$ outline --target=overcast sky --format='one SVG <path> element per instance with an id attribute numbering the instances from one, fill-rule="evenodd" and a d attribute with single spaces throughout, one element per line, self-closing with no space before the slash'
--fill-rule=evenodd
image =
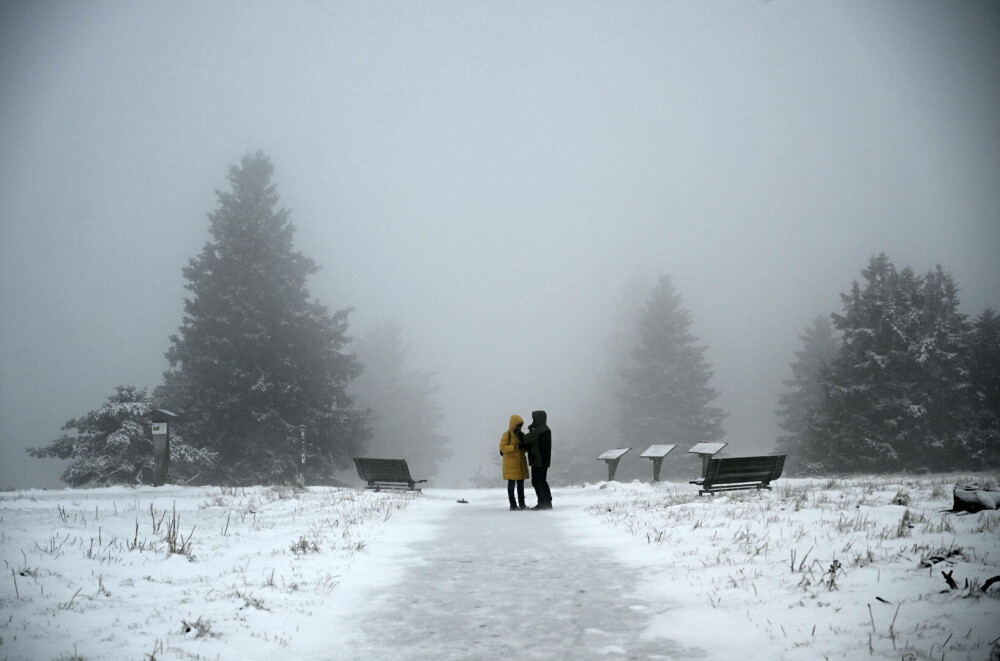
<path id="1" fill-rule="evenodd" d="M 231 165 L 258 147 L 271 156 L 281 199 L 298 229 L 295 245 L 320 265 L 309 292 L 333 310 L 353 305 L 352 335 L 391 318 L 401 324 L 414 368 L 437 370 L 445 432 L 457 446 L 451 476 L 462 481 L 493 452 L 510 414 L 547 407 L 556 436 L 585 393 L 619 297 L 631 275 L 670 273 L 707 351 L 732 447 L 768 450 L 779 430 L 773 413 L 803 328 L 817 315 L 841 310 L 839 296 L 879 250 L 922 273 L 939 262 L 955 275 L 967 314 L 1000 305 L 1000 9 L 996 2 L 168 2 L 0 2 L 0 487 L 58 486 L 59 462 L 30 459 L 22 448 L 48 444 L 65 421 L 98 407 L 120 383 L 154 388 L 167 364 L 162 355 L 181 322 L 184 295 L 182 269 L 208 239 L 208 218 Z"/>

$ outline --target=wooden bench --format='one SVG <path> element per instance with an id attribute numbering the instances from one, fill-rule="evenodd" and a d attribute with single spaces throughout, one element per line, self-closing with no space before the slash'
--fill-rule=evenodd
<path id="1" fill-rule="evenodd" d="M 770 482 L 779 478 L 782 472 L 786 455 L 771 455 L 767 456 L 713 458 L 709 460 L 704 477 L 689 482 L 700 486 L 699 495 L 721 491 L 747 489 L 771 489 Z"/>
<path id="2" fill-rule="evenodd" d="M 415 485 L 426 482 L 428 480 L 415 480 L 411 477 L 408 466 L 405 460 L 399 459 L 353 458 L 355 465 L 360 478 L 367 483 L 366 488 L 378 491 L 384 489 L 421 491 Z"/>

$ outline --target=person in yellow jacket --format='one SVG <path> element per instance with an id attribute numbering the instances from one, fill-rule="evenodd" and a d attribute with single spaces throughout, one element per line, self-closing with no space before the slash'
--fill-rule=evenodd
<path id="1" fill-rule="evenodd" d="M 524 480 L 530 476 L 525 451 L 519 443 L 523 437 L 522 427 L 524 422 L 521 416 L 514 414 L 510 418 L 508 431 L 504 432 L 501 438 L 499 449 L 503 458 L 502 467 L 502 477 L 507 480 L 507 486 L 509 501 L 510 511 L 527 510 L 524 493 Z M 515 489 L 517 497 L 515 501 Z"/>

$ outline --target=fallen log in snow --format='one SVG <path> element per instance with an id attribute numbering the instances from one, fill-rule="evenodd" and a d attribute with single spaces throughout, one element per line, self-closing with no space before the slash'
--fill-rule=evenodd
<path id="1" fill-rule="evenodd" d="M 956 485 L 953 491 L 954 504 L 951 512 L 976 512 L 984 510 L 993 510 L 1000 509 L 1000 491 L 979 489 L 975 487 Z"/>

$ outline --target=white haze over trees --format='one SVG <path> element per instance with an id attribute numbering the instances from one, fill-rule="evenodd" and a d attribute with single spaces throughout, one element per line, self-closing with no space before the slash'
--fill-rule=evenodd
<path id="1" fill-rule="evenodd" d="M 835 357 L 839 346 L 838 339 L 828 316 L 817 316 L 807 328 L 800 334 L 801 348 L 795 352 L 796 360 L 791 366 L 792 378 L 783 382 L 791 390 L 779 396 L 777 413 L 781 421 L 781 428 L 788 433 L 777 438 L 777 450 L 787 455 L 786 470 L 793 471 L 802 464 L 802 452 L 808 443 L 809 417 L 822 406 L 824 399 L 822 380 L 824 372 Z"/>
<path id="2" fill-rule="evenodd" d="M 371 412 L 370 428 L 371 436 L 364 451 L 365 456 L 388 458 L 406 458 L 412 475 L 419 479 L 426 479 L 437 475 L 441 464 L 451 455 L 449 440 L 445 433 L 447 416 L 437 401 L 438 386 L 436 375 L 431 372 L 409 369 L 406 362 L 409 349 L 404 342 L 402 328 L 395 322 L 386 322 L 377 326 L 352 342 L 352 347 L 363 367 L 362 374 L 352 382 L 351 389 L 356 407 Z"/>
<path id="3" fill-rule="evenodd" d="M 295 245 L 321 269 L 308 277 L 308 295 L 334 311 L 352 309 L 343 339 L 359 340 L 391 318 L 408 348 L 405 371 L 433 374 L 448 454 L 436 457 L 436 486 L 463 485 L 480 465 L 485 477 L 510 414 L 546 409 L 554 433 L 554 475 L 603 475 L 597 452 L 622 443 L 617 397 L 621 367 L 637 341 L 633 321 L 653 286 L 631 300 L 629 280 L 669 277 L 691 314 L 691 331 L 710 369 L 730 453 L 770 452 L 783 432 L 775 412 L 799 348 L 798 332 L 817 316 L 841 311 L 839 298 L 872 256 L 883 252 L 920 275 L 941 264 L 960 288 L 959 310 L 971 321 L 1000 307 L 1000 56 L 1000 8 L 994 2 L 694 3 L 234 3 L 40 3 L 15 1 L 0 6 L 0 487 L 57 486 L 66 462 L 33 459 L 25 451 L 58 439 L 62 423 L 96 409 L 123 383 L 152 394 L 170 365 L 164 353 L 185 315 L 184 267 L 206 244 L 205 212 L 213 209 L 229 166 L 260 148 L 275 163 L 274 181 L 296 224 Z M 619 476 L 649 476 L 635 449 L 620 466 Z M 986 408 L 971 410 L 976 425 L 988 424 Z M 351 449 L 328 464 L 347 467 Z M 981 388 L 969 395 L 994 402 Z"/>
<path id="4" fill-rule="evenodd" d="M 697 344 L 697 339 L 691 333 L 692 318 L 668 277 L 662 276 L 653 289 L 639 317 L 639 340 L 632 350 L 631 360 L 621 373 L 622 385 L 617 393 L 621 406 L 618 426 L 621 439 L 642 448 L 667 440 L 686 448 L 703 441 L 717 441 L 725 435 L 722 425 L 725 415 L 722 410 L 711 405 L 719 395 L 709 384 L 713 373 L 704 358 L 705 347 Z"/>

